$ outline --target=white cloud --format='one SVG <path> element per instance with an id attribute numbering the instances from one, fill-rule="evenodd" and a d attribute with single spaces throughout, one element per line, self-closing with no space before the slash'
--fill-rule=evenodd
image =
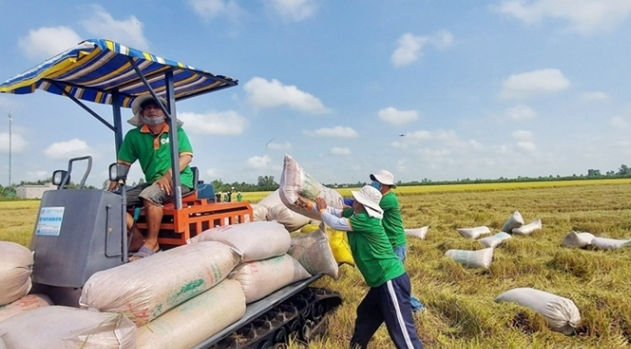
<path id="1" fill-rule="evenodd" d="M 247 164 L 248 168 L 255 169 L 263 169 L 267 168 L 270 163 L 270 159 L 269 156 L 265 155 L 266 156 L 255 156 L 251 157 L 247 160 Z"/>
<path id="2" fill-rule="evenodd" d="M 267 149 L 274 150 L 289 150 L 293 147 L 292 146 L 289 142 L 281 143 L 274 143 L 272 142 L 267 145 Z"/>
<path id="3" fill-rule="evenodd" d="M 87 32 L 96 37 L 103 37 L 140 50 L 149 50 L 149 42 L 143 33 L 143 24 L 139 19 L 132 15 L 126 19 L 120 20 L 116 20 L 106 11 L 98 5 L 89 6 L 93 11 L 87 19 L 81 21 L 82 25 Z"/>
<path id="4" fill-rule="evenodd" d="M 520 74 L 512 75 L 504 81 L 501 96 L 504 98 L 526 98 L 542 94 L 562 91 L 570 86 L 570 81 L 564 76 L 562 72 L 557 69 L 543 69 Z"/>
<path id="5" fill-rule="evenodd" d="M 527 105 L 520 104 L 513 107 L 506 109 L 505 114 L 510 118 L 516 120 L 521 120 L 532 119 L 536 117 L 537 115 L 535 111 Z"/>
<path id="6" fill-rule="evenodd" d="M 592 34 L 597 32 L 609 30 L 626 19 L 631 12 L 631 1 L 627 0 L 539 0 L 532 1 L 526 0 L 512 0 L 510 1 L 503 1 L 499 6 L 492 8 L 496 11 L 513 16 L 521 20 L 527 24 L 531 24 L 539 22 L 546 18 L 559 19 L 569 22 L 568 29 L 585 35 Z"/>
<path id="7" fill-rule="evenodd" d="M 192 133 L 212 135 L 235 135 L 242 134 L 247 124 L 247 120 L 236 112 L 234 111 L 228 111 L 224 112 L 208 112 L 203 114 L 188 112 L 178 113 L 178 117 L 184 122 L 186 131 Z"/>
<path id="8" fill-rule="evenodd" d="M 213 168 L 210 168 L 206 170 L 205 174 L 212 179 L 211 180 L 211 181 L 220 177 L 220 175 L 221 171 L 217 169 Z"/>
<path id="9" fill-rule="evenodd" d="M 50 145 L 44 152 L 46 156 L 52 159 L 60 159 L 67 160 L 74 157 L 83 156 L 89 155 L 93 150 L 88 146 L 86 142 L 76 138 L 69 141 L 61 142 L 57 142 Z"/>
<path id="10" fill-rule="evenodd" d="M 399 111 L 393 107 L 389 107 L 384 109 L 379 110 L 378 115 L 382 120 L 390 124 L 395 125 L 400 125 L 411 122 L 418 119 L 417 112 L 413 110 L 405 111 Z"/>
<path id="11" fill-rule="evenodd" d="M 331 154 L 341 156 L 348 156 L 352 154 L 350 149 L 346 148 L 336 147 L 334 147 L 330 150 Z"/>
<path id="12" fill-rule="evenodd" d="M 19 134 L 12 133 L 10 137 L 8 132 L 0 133 L 0 152 L 9 154 L 9 143 L 11 144 L 11 153 L 19 153 L 26 148 L 27 142 L 23 137 Z M 10 143 L 9 141 L 9 137 L 11 141 Z"/>
<path id="13" fill-rule="evenodd" d="M 609 100 L 609 96 L 606 93 L 598 91 L 594 91 L 596 92 L 587 92 L 582 94 L 581 97 L 582 100 L 588 102 L 605 102 Z"/>
<path id="14" fill-rule="evenodd" d="M 391 61 L 395 67 L 405 66 L 414 62 L 421 58 L 423 55 L 422 49 L 428 42 L 434 45 L 439 49 L 445 49 L 453 45 L 453 35 L 447 31 L 442 31 L 435 35 L 431 36 L 416 36 L 411 33 L 405 33 L 397 41 L 398 46 L 397 47 L 391 56 Z"/>
<path id="15" fill-rule="evenodd" d="M 317 5 L 315 0 L 268 0 L 265 5 L 271 5 L 275 12 L 279 14 L 283 18 L 290 21 L 298 22 L 308 18 L 314 15 L 317 9 Z"/>
<path id="16" fill-rule="evenodd" d="M 206 20 L 209 20 L 217 17 L 224 16 L 233 19 L 237 18 L 241 13 L 243 11 L 236 1 L 232 0 L 222 1 L 224 0 L 189 0 L 190 5 L 198 16 Z"/>
<path id="17" fill-rule="evenodd" d="M 629 124 L 628 121 L 621 117 L 613 117 L 609 120 L 609 124 L 613 127 L 617 129 L 624 129 L 628 128 Z M 0 136 L 1 138 L 1 134 Z"/>
<path id="18" fill-rule="evenodd" d="M 299 90 L 296 86 L 290 85 L 284 85 L 276 79 L 269 81 L 263 78 L 258 77 L 254 77 L 243 86 L 250 102 L 255 106 L 259 108 L 271 108 L 285 105 L 293 109 L 314 114 L 319 114 L 328 113 L 329 109 L 325 107 L 318 98 L 308 93 Z"/>
<path id="19" fill-rule="evenodd" d="M 531 140 L 533 136 L 531 132 L 530 131 L 520 130 L 519 130 L 514 132 L 513 131 L 512 136 L 513 138 L 518 140 L 525 141 Z"/>
<path id="20" fill-rule="evenodd" d="M 517 144 L 518 148 L 524 151 L 531 152 L 536 150 L 536 147 L 534 143 L 530 141 L 519 141 L 521 142 L 517 142 Z"/>
<path id="21" fill-rule="evenodd" d="M 30 30 L 28 35 L 18 39 L 18 46 L 25 56 L 30 59 L 37 60 L 50 58 L 60 53 L 77 45 L 82 39 L 77 33 L 70 28 L 62 26 L 56 27 L 42 27 L 38 29 Z"/>
<path id="22" fill-rule="evenodd" d="M 349 138 L 355 138 L 359 136 L 356 131 L 350 127 L 337 126 L 332 128 L 321 128 L 314 131 L 303 131 L 303 134 L 310 136 L 321 137 L 326 137 Z"/>

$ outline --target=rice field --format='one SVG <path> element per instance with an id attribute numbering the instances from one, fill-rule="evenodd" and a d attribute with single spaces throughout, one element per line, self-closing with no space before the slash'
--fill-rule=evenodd
<path id="1" fill-rule="evenodd" d="M 426 239 L 408 238 L 409 253 L 406 268 L 412 281 L 413 293 L 426 305 L 426 310 L 416 316 L 417 330 L 426 348 L 628 348 L 631 342 L 631 304 L 628 300 L 631 290 L 631 256 L 629 248 L 606 251 L 561 247 L 561 240 L 572 230 L 590 232 L 595 235 L 617 239 L 631 238 L 631 202 L 627 199 L 631 188 L 631 179 L 615 180 L 485 184 L 403 187 L 397 188 L 406 228 L 430 227 Z M 484 248 L 479 242 L 463 238 L 455 229 L 487 225 L 495 235 L 514 210 L 519 210 L 527 223 L 541 218 L 544 227 L 528 236 L 515 236 L 497 247 L 494 252 L 494 259 L 489 269 L 469 269 L 443 256 L 448 249 L 478 250 Z M 540 315 L 524 307 L 507 303 L 494 303 L 494 297 L 516 287 L 532 287 L 572 299 L 580 311 L 583 321 L 572 336 L 550 331 Z M 345 303 L 331 316 L 327 336 L 309 343 L 309 348 L 334 349 L 347 347 L 352 333 L 356 306 L 366 293 L 366 287 L 357 269 L 343 264 L 341 278 L 336 281 L 325 277 L 314 285 L 340 291 Z M 28 246 L 38 206 L 38 201 L 0 202 L 0 240 L 9 240 Z M 383 325 L 373 339 L 369 348 L 394 348 Z M 244 193 L 244 201 L 257 202 L 270 193 Z M 289 348 L 306 348 L 302 343 L 292 343 Z M 350 189 L 341 189 L 340 194 L 350 196 Z"/>

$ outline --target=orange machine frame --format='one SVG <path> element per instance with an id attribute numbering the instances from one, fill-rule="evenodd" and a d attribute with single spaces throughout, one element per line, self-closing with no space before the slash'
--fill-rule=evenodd
<path id="1" fill-rule="evenodd" d="M 160 229 L 158 241 L 161 247 L 173 247 L 186 244 L 187 240 L 210 228 L 249 222 L 253 220 L 252 208 L 247 202 L 222 202 L 218 203 L 210 202 L 206 199 L 197 199 L 197 193 L 182 198 L 182 209 L 176 210 L 172 202 L 163 206 L 164 213 Z M 138 218 L 136 225 L 141 231 L 146 231 L 147 227 L 144 209 L 142 209 Z"/>

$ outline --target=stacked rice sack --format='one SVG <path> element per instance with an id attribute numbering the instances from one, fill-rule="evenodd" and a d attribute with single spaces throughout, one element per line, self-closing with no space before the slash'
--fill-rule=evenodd
<path id="1" fill-rule="evenodd" d="M 129 319 L 138 327 L 135 337 L 137 348 L 189 348 L 208 338 L 242 317 L 245 313 L 245 297 L 239 284 L 227 279 L 228 275 L 241 262 L 241 255 L 232 247 L 219 242 L 208 241 L 177 247 L 140 260 L 96 273 L 90 277 L 84 286 L 79 302 L 82 308 L 96 311 L 120 314 Z"/>
<path id="2" fill-rule="evenodd" d="M 251 205 L 253 210 L 254 217 L 254 221 L 276 221 L 283 225 L 289 232 L 294 232 L 311 223 L 311 219 L 291 210 L 281 201 L 279 190 L 279 188 L 256 204 Z"/>
<path id="3" fill-rule="evenodd" d="M 47 296 L 39 294 L 28 294 L 32 286 L 31 275 L 34 262 L 32 253 L 28 248 L 12 242 L 0 241 L 0 322 L 14 316 L 30 310 L 44 306 L 52 305 L 52 301 Z"/>
<path id="4" fill-rule="evenodd" d="M 256 301 L 283 287 L 295 282 L 311 277 L 310 273 L 302 266 L 300 262 L 288 254 L 291 244 L 291 238 L 286 228 L 276 221 L 258 221 L 248 223 L 219 227 L 207 230 L 190 240 L 190 244 L 193 245 L 210 241 L 222 243 L 235 249 L 241 255 L 240 262 L 229 275 L 229 279 L 238 281 L 242 288 L 245 298 L 244 304 Z"/>
<path id="5" fill-rule="evenodd" d="M 135 348 L 136 326 L 122 314 L 93 312 L 64 306 L 54 306 L 48 296 L 37 294 L 28 294 L 32 285 L 31 280 L 33 257 L 30 250 L 20 245 L 9 242 L 0 242 L 0 332 L 2 339 L 0 347 L 28 349 L 43 348 L 113 348 L 128 349 Z M 46 326 L 33 326 L 34 323 Z"/>

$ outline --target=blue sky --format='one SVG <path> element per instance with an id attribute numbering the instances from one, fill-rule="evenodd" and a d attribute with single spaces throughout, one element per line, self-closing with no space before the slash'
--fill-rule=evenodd
<path id="1" fill-rule="evenodd" d="M 193 164 L 199 168 L 202 179 L 255 183 L 259 175 L 271 175 L 280 180 L 284 153 L 292 155 L 311 176 L 324 183 L 365 181 L 371 172 L 388 169 L 401 181 L 586 174 L 588 169 L 617 170 L 621 164 L 631 164 L 631 39 L 631 0 L 496 0 L 490 1 L 398 0 L 388 1 L 270 0 L 82 1 L 0 0 L 0 80 L 4 81 L 87 38 L 104 38 L 239 80 L 239 86 L 180 102 L 177 108 L 194 148 Z M 56 169 L 66 168 L 69 157 L 92 155 L 95 162 L 88 183 L 100 186 L 106 178 L 106 167 L 115 160 L 113 134 L 69 99 L 39 91 L 29 95 L 0 95 L 0 185 L 8 183 L 8 113 L 12 111 L 12 181 L 45 179 Z M 111 120 L 109 107 L 88 103 L 96 111 Z M 137 164 L 130 173 L 132 181 L 142 177 Z M 126 119 L 131 117 L 131 109 L 122 110 Z"/>

